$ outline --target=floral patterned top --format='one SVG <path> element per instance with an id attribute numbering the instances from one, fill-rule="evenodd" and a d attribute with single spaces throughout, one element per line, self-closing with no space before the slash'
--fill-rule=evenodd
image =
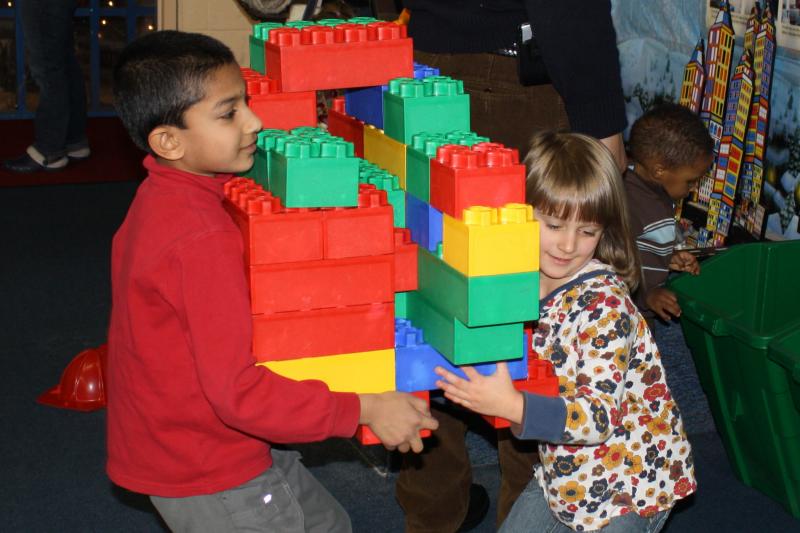
<path id="1" fill-rule="evenodd" d="M 540 444 L 541 465 L 537 467 L 536 476 L 554 514 L 561 522 L 578 531 L 589 531 L 602 528 L 614 517 L 634 511 L 646 517 L 672 507 L 675 501 L 696 491 L 692 453 L 686 437 L 678 408 L 668 389 L 658 350 L 645 321 L 631 300 L 623 281 L 606 265 L 593 259 L 569 282 L 541 300 L 540 318 L 532 338 L 533 349 L 540 358 L 551 361 L 559 380 L 560 396 L 566 403 L 566 418 L 561 439 Z M 536 425 L 536 420 L 522 420 L 523 435 L 527 426 Z"/>

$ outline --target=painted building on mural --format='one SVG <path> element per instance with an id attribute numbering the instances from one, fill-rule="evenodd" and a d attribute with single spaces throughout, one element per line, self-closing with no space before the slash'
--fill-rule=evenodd
<path id="1" fill-rule="evenodd" d="M 721 140 L 710 201 L 706 229 L 712 237 L 712 245 L 717 246 L 723 245 L 728 233 L 732 219 L 738 180 L 744 152 L 744 140 L 749 118 L 753 91 L 753 74 L 751 54 L 749 50 L 745 50 L 731 80 L 723 126 L 723 135 Z"/>
<path id="2" fill-rule="evenodd" d="M 704 42 L 701 38 L 695 47 L 694 51 L 690 60 L 685 67 L 679 102 L 682 106 L 689 108 L 693 112 L 698 114 L 702 100 L 703 88 L 705 80 L 704 51 Z"/>
<path id="3" fill-rule="evenodd" d="M 745 150 L 740 189 L 736 212 L 736 220 L 752 234 L 760 236 L 764 215 L 764 208 L 760 204 L 764 176 L 766 143 L 768 135 L 770 98 L 776 46 L 774 17 L 768 5 L 760 15 L 756 25 L 753 52 L 754 87 L 753 98 L 745 141 Z"/>
<path id="4" fill-rule="evenodd" d="M 716 153 L 722 138 L 722 125 L 734 43 L 734 32 L 728 3 L 722 3 L 714 24 L 709 29 L 706 54 L 706 79 L 700 111 L 700 116 L 706 124 L 714 141 Z M 713 171 L 716 165 L 714 164 L 708 174 L 701 179 L 695 199 L 704 205 L 708 205 L 713 186 Z"/>

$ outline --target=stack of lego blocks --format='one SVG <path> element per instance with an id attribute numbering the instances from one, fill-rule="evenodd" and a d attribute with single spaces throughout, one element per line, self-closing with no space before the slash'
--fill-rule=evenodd
<path id="1" fill-rule="evenodd" d="M 248 89 L 248 104 L 260 115 L 266 129 L 260 132 L 254 166 L 246 178 L 233 179 L 227 186 L 228 207 L 244 234 L 251 292 L 255 358 L 275 372 L 294 379 L 322 379 L 334 390 L 365 392 L 400 390 L 424 396 L 436 387 L 433 369 L 438 364 L 460 372 L 456 365 L 473 364 L 483 373 L 493 373 L 496 361 L 507 360 L 519 387 L 544 393 L 557 394 L 557 383 L 550 368 L 528 360 L 522 324 L 538 317 L 538 231 L 531 207 L 524 204 L 524 170 L 516 152 L 470 131 L 469 101 L 461 83 L 412 62 L 412 45 L 402 26 L 370 19 L 256 25 L 251 40 L 251 69 L 243 69 Z M 347 89 L 329 112 L 328 132 L 315 128 L 317 118 L 308 111 L 318 89 Z M 366 432 L 361 433 L 363 443 L 375 440 Z"/>

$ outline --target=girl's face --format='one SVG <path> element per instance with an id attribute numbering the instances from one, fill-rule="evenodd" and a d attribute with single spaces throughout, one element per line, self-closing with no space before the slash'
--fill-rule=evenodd
<path id="1" fill-rule="evenodd" d="M 594 257 L 595 250 L 602 235 L 602 225 L 578 220 L 573 216 L 569 221 L 556 217 L 537 213 L 536 217 L 539 222 L 540 228 L 540 298 L 545 296 L 565 283 Z"/>

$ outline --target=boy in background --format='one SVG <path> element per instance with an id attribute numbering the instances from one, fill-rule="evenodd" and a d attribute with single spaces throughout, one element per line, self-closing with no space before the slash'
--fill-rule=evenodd
<path id="1" fill-rule="evenodd" d="M 420 429 L 437 427 L 424 401 L 402 393 L 367 394 L 335 393 L 319 381 L 295 382 L 256 365 L 251 352 L 252 329 L 241 234 L 223 207 L 223 185 L 232 175 L 250 169 L 261 123 L 245 104 L 245 89 L 238 65 L 228 47 L 208 36 L 161 30 L 136 40 L 123 51 L 113 73 L 117 111 L 136 145 L 149 152 L 143 164 L 149 171 L 112 243 L 112 310 L 109 331 L 108 377 L 107 472 L 114 483 L 148 496 L 173 531 L 351 531 L 348 514 L 300 463 L 298 453 L 270 449 L 270 443 L 308 442 L 353 435 L 359 422 L 368 425 L 388 448 L 421 451 Z"/>
<path id="2" fill-rule="evenodd" d="M 635 295 L 637 305 L 652 328 L 654 319 L 658 317 L 668 322 L 682 313 L 675 294 L 663 286 L 671 271 L 681 271 L 699 274 L 700 268 L 695 256 L 685 251 L 674 251 L 676 236 L 675 205 L 693 190 L 712 163 L 713 142 L 700 118 L 685 107 L 673 104 L 665 104 L 648 111 L 632 125 L 629 142 L 629 155 L 633 163 L 624 175 L 633 234 L 640 254 L 642 266 L 642 282 Z"/>

